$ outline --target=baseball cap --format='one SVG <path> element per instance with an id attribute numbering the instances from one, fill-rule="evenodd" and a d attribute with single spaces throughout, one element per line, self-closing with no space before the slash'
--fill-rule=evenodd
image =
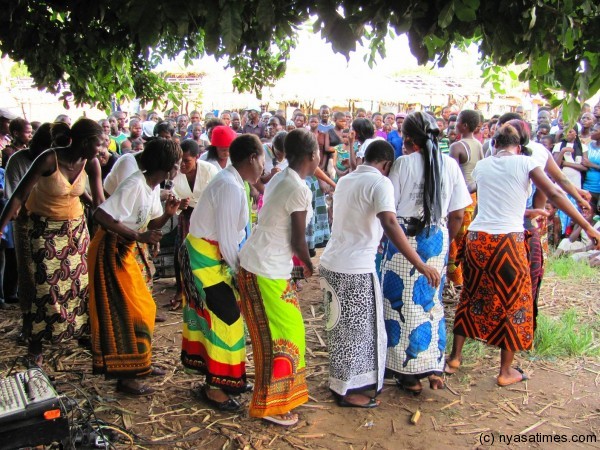
<path id="1" fill-rule="evenodd" d="M 4 118 L 10 120 L 16 119 L 18 116 L 9 110 L 5 108 L 0 108 L 0 118 Z"/>
<path id="2" fill-rule="evenodd" d="M 245 107 L 245 111 L 253 111 L 260 112 L 261 110 L 260 106 L 254 105 L 249 105 L 246 109 Z"/>

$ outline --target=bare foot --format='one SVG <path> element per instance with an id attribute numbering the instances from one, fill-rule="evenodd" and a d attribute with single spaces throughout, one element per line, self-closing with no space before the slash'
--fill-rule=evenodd
<path id="1" fill-rule="evenodd" d="M 433 390 L 444 389 L 445 387 L 444 380 L 442 377 L 435 375 L 430 375 L 428 378 L 430 384 L 430 388 Z"/>
<path id="2" fill-rule="evenodd" d="M 457 358 L 453 358 L 451 357 L 447 359 L 445 364 L 444 371 L 447 374 L 453 374 L 457 372 L 461 365 L 461 359 Z"/>
<path id="3" fill-rule="evenodd" d="M 501 373 L 497 378 L 497 384 L 502 387 L 508 386 L 516 383 L 528 380 L 528 376 L 524 373 L 522 369 L 518 368 L 510 368 L 508 373 Z"/>
<path id="4" fill-rule="evenodd" d="M 223 390 L 219 389 L 217 389 L 207 388 L 205 391 L 208 398 L 219 403 L 225 402 L 229 400 L 230 398 Z"/>

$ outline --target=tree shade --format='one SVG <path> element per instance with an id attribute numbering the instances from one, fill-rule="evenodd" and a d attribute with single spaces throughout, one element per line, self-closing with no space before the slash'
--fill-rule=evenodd
<path id="1" fill-rule="evenodd" d="M 73 97 L 77 103 L 89 103 L 107 107 L 114 95 L 117 99 L 138 97 L 143 101 L 166 99 L 177 102 L 177 94 L 161 75 L 153 70 L 163 59 L 182 55 L 186 62 L 206 54 L 225 58 L 236 73 L 233 83 L 239 91 L 259 91 L 285 74 L 287 60 L 298 38 L 296 30 L 309 20 L 314 21 L 313 30 L 330 43 L 335 51 L 348 56 L 360 41 L 371 48 L 367 59 L 372 65 L 377 56 L 387 57 L 384 42 L 389 32 L 408 33 L 410 50 L 422 65 L 431 60 L 443 65 L 447 60 L 451 47 L 478 42 L 484 66 L 484 77 L 493 79 L 500 65 L 526 64 L 518 79 L 529 83 L 532 94 L 540 93 L 556 106 L 562 101 L 566 116 L 574 117 L 579 113 L 579 100 L 587 99 L 600 89 L 600 6 L 596 0 L 342 0 L 282 0 L 275 2 L 268 0 L 156 0 L 151 2 L 140 0 L 0 0 L 0 50 L 14 60 L 25 62 L 37 86 Z M 68 82 L 70 92 L 64 92 Z"/>

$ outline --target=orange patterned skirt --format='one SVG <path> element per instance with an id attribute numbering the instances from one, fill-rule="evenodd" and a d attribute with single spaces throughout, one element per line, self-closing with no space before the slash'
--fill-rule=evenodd
<path id="1" fill-rule="evenodd" d="M 455 317 L 454 334 L 477 339 L 509 351 L 530 350 L 533 341 L 534 323 L 533 302 L 526 243 L 524 233 L 492 234 L 472 231 L 467 234 L 465 255 L 463 262 L 465 282 Z"/>

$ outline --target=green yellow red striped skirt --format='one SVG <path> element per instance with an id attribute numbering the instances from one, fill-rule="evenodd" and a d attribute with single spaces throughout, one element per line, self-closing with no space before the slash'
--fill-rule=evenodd
<path id="1" fill-rule="evenodd" d="M 249 411 L 250 417 L 262 417 L 283 414 L 308 401 L 308 392 L 305 377 L 305 331 L 302 317 L 298 302 L 296 290 L 292 288 L 289 279 L 270 279 L 251 273 L 240 267 L 238 279 L 243 312 L 252 341 L 255 370 L 255 384 Z"/>
<path id="2" fill-rule="evenodd" d="M 246 383 L 245 358 L 246 358 L 244 326 L 239 306 L 238 293 L 234 286 L 230 269 L 222 259 L 217 243 L 188 234 L 179 252 L 183 284 L 183 334 L 181 360 L 186 368 L 205 375 L 207 384 L 218 387 L 231 394 L 241 393 L 245 391 Z"/>

